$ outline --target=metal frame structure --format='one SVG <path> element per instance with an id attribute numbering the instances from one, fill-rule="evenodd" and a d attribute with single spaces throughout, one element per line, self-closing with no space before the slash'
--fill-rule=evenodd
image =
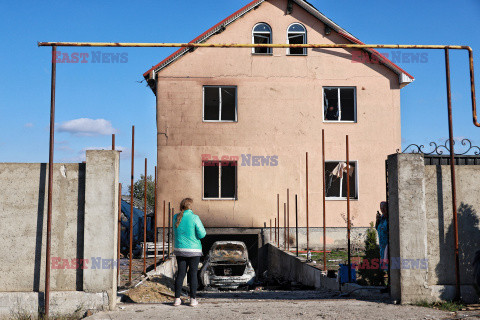
<path id="1" fill-rule="evenodd" d="M 480 127 L 477 118 L 474 75 L 473 56 L 473 52 L 472 48 L 468 46 L 448 45 L 411 45 L 389 44 L 248 44 L 222 43 L 218 44 L 212 43 L 130 43 L 108 42 L 39 42 L 38 47 L 52 47 L 52 57 L 50 123 L 48 178 L 47 223 L 46 273 L 45 274 L 45 316 L 49 316 L 50 272 L 51 243 L 52 203 L 53 177 L 54 138 L 55 116 L 56 61 L 56 47 L 157 47 L 200 48 L 204 47 L 209 48 L 313 48 L 336 49 L 340 48 L 347 49 L 436 49 L 444 50 L 445 54 L 447 89 L 448 117 L 451 160 L 452 194 L 454 224 L 456 283 L 456 298 L 460 299 L 459 259 L 456 196 L 454 152 L 450 76 L 449 50 L 467 50 L 469 54 L 469 61 L 472 107 L 473 122 L 476 127 Z"/>

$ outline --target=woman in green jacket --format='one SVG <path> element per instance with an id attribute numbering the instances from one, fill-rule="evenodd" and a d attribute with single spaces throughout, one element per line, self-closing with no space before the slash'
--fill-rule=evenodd
<path id="1" fill-rule="evenodd" d="M 199 305 L 196 299 L 196 293 L 198 285 L 198 280 L 197 275 L 199 262 L 202 255 L 202 245 L 200 239 L 204 238 L 206 234 L 205 229 L 199 217 L 193 213 L 192 209 L 193 201 L 191 198 L 184 198 L 180 204 L 180 213 L 174 215 L 173 220 L 174 246 L 175 245 L 174 253 L 176 257 L 178 269 L 177 275 L 175 281 L 175 299 L 174 306 L 179 306 L 181 303 L 180 295 L 185 276 L 188 268 L 190 283 L 190 305 L 193 306 Z"/>

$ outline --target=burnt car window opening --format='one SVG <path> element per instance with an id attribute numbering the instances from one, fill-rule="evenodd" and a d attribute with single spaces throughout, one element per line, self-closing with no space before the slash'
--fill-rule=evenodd
<path id="1" fill-rule="evenodd" d="M 243 286 L 249 286 L 253 285 L 255 278 L 255 272 L 248 257 L 248 251 L 244 242 L 238 241 L 217 241 L 212 246 L 201 270 L 200 275 L 202 283 L 205 287 L 214 287 L 226 289 L 236 289 Z"/>

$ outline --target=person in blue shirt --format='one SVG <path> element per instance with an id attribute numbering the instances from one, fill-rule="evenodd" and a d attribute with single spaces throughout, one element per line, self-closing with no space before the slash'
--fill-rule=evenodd
<path id="1" fill-rule="evenodd" d="M 388 206 L 387 202 L 380 202 L 380 209 L 382 213 L 377 212 L 376 221 L 375 227 L 377 231 L 379 239 L 380 255 L 380 259 L 386 261 L 388 258 Z"/>
<path id="2" fill-rule="evenodd" d="M 205 229 L 199 217 L 193 213 L 192 209 L 193 201 L 191 198 L 186 198 L 181 201 L 180 206 L 181 212 L 174 215 L 173 220 L 174 248 L 174 252 L 177 261 L 178 271 L 175 280 L 175 297 L 174 306 L 179 306 L 181 303 L 180 295 L 185 276 L 188 268 L 190 283 L 190 305 L 193 306 L 199 305 L 196 299 L 196 295 L 198 284 L 198 279 L 197 275 L 199 262 L 202 255 L 202 245 L 200 239 L 204 238 L 206 234 Z"/>

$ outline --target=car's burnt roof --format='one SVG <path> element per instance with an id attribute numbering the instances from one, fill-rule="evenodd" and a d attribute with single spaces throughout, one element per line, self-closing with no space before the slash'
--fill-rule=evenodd
<path id="1" fill-rule="evenodd" d="M 246 246 L 244 242 L 240 241 L 216 241 L 212 246 L 212 248 L 216 246 L 233 244 L 234 245 L 239 245 L 244 247 L 245 249 L 246 247 Z"/>

